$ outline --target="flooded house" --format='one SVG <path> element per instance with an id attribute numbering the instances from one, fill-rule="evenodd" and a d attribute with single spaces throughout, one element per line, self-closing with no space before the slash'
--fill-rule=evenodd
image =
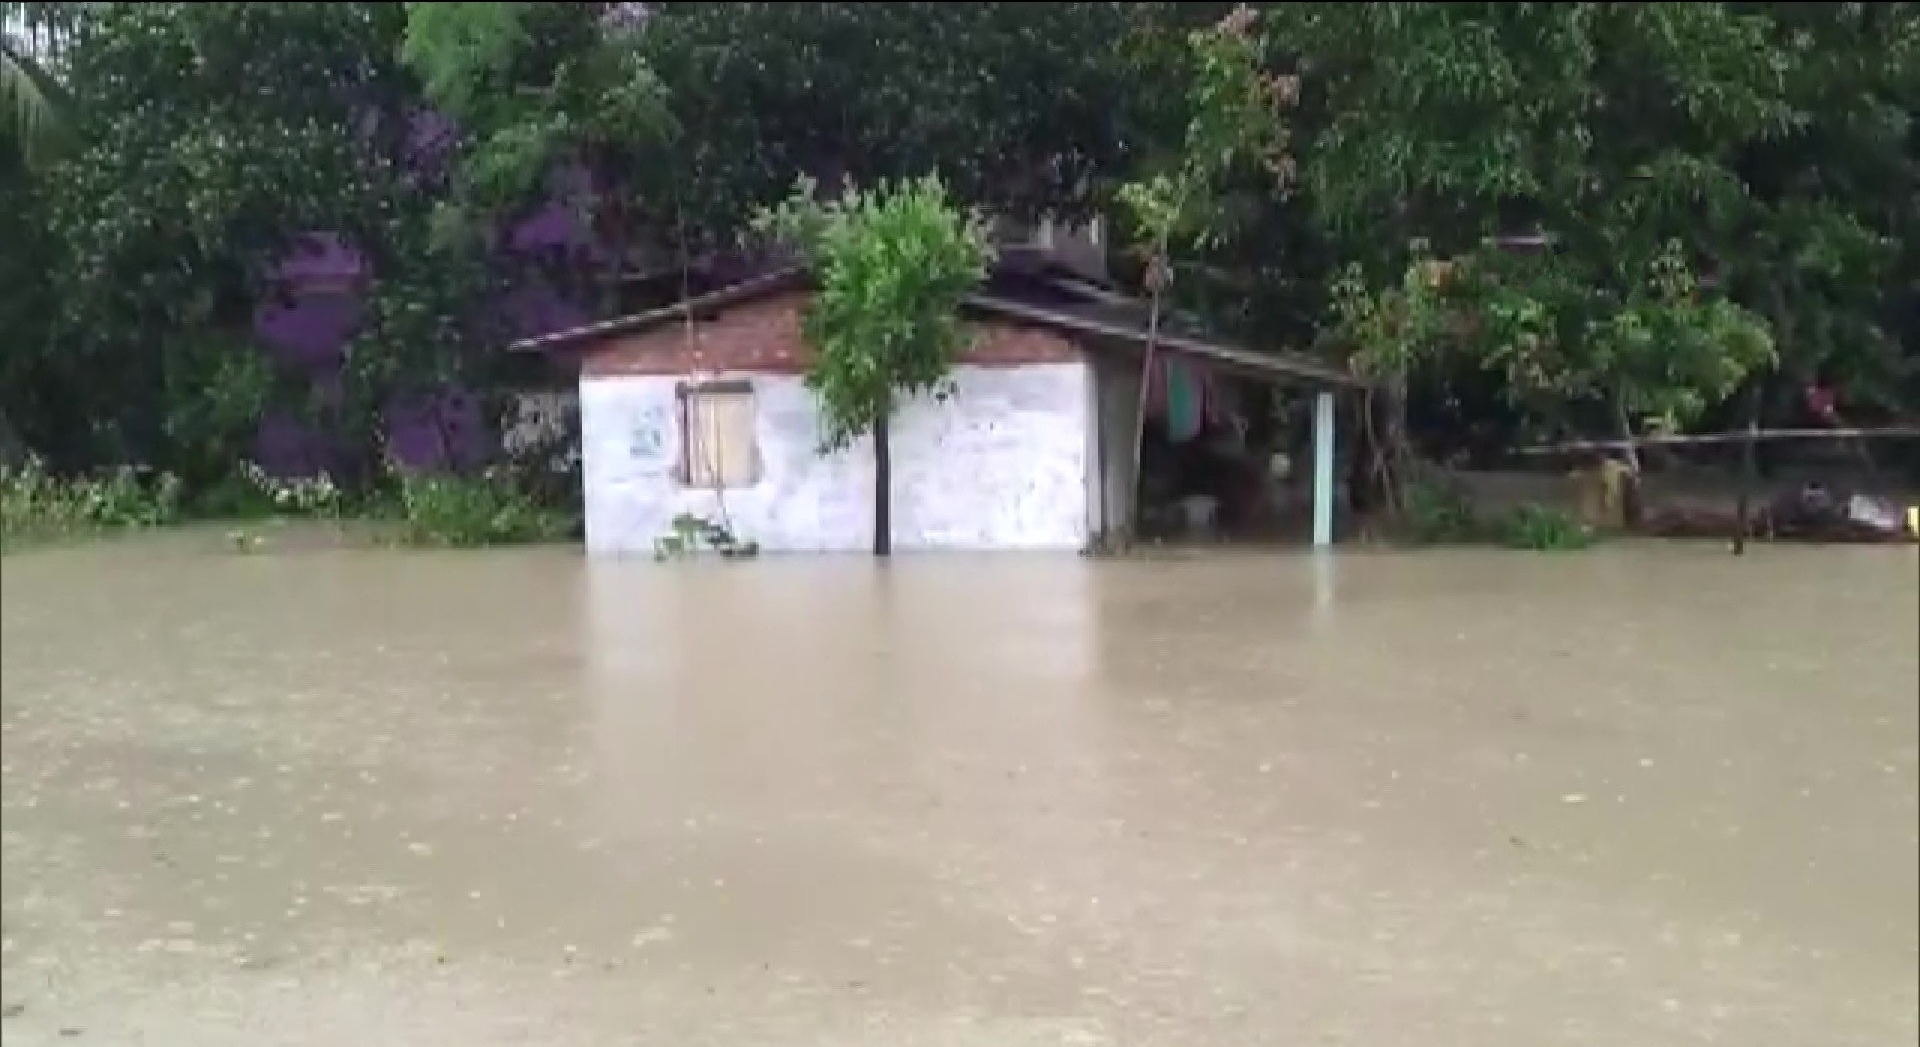
<path id="1" fill-rule="evenodd" d="M 804 268 L 783 268 L 656 309 L 516 342 L 513 349 L 569 359 L 577 365 L 587 548 L 594 555 L 649 555 L 682 514 L 708 520 L 768 552 L 863 551 L 871 547 L 875 490 L 871 440 L 823 455 L 818 404 L 803 380 L 809 361 L 801 324 L 812 286 Z M 1054 250 L 1004 248 L 990 276 L 963 306 L 973 337 L 951 373 L 949 396 L 903 402 L 891 422 L 891 537 L 897 550 L 1082 550 L 1098 545 L 1136 520 L 1131 462 L 1139 412 L 1141 357 L 1148 335 L 1147 308 Z M 1147 458 L 1151 466 L 1209 459 L 1205 448 L 1246 436 L 1230 392 L 1242 385 L 1283 385 L 1314 393 L 1313 540 L 1332 540 L 1334 393 L 1355 383 L 1343 370 L 1302 355 L 1258 352 L 1226 344 L 1181 323 L 1163 323 L 1149 392 Z M 1142 503 L 1140 517 L 1211 516 L 1233 501 L 1231 469 L 1200 467 L 1184 481 L 1141 485 L 1160 511 Z M 1243 446 L 1245 461 L 1267 460 Z"/>

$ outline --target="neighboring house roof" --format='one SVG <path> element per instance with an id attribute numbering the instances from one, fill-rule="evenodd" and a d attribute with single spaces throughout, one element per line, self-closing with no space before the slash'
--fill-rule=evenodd
<path id="1" fill-rule="evenodd" d="M 991 287 L 968 297 L 967 304 L 983 312 L 1091 337 L 1143 348 L 1148 339 L 1149 305 L 1121 295 L 1091 294 L 1077 301 L 1035 301 L 1021 295 L 998 293 Z M 1329 386 L 1361 386 L 1359 377 L 1336 365 L 1302 353 L 1260 351 L 1230 344 L 1205 333 L 1179 315 L 1163 316 L 1156 340 L 1157 350 L 1203 362 L 1218 368 L 1265 380 L 1289 380 Z"/>
<path id="2" fill-rule="evenodd" d="M 1143 347 L 1148 339 L 1148 304 L 1079 279 L 1043 272 L 1009 272 L 1001 269 L 963 303 L 972 311 L 1084 336 L 1098 344 Z M 811 284 L 807 270 L 791 267 L 657 309 L 514 342 L 508 346 L 511 351 L 540 352 L 570 348 L 615 335 L 633 334 L 668 322 L 709 317 L 729 307 L 784 292 L 803 289 Z M 1296 381 L 1325 386 L 1359 386 L 1360 378 L 1333 364 L 1296 352 L 1265 352 L 1232 345 L 1208 336 L 1180 315 L 1163 316 L 1156 343 L 1158 350 L 1257 378 Z"/>

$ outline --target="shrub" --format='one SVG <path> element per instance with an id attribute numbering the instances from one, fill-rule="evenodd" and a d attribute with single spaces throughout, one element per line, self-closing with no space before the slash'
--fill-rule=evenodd
<path id="1" fill-rule="evenodd" d="M 288 517 L 338 519 L 346 509 L 346 493 L 325 473 L 310 477 L 281 479 L 271 476 L 254 463 L 247 460 L 227 479 L 202 492 L 192 500 L 195 515 L 223 519 L 255 519 L 267 517 Z"/>
<path id="2" fill-rule="evenodd" d="M 1440 482 L 1425 481 L 1408 485 L 1401 527 L 1406 539 L 1425 544 L 1496 543 L 1512 548 L 1542 551 L 1584 549 L 1595 541 L 1594 532 L 1575 515 L 1563 509 L 1535 503 L 1520 504 L 1490 516 L 1481 512 L 1463 490 Z"/>
<path id="3" fill-rule="evenodd" d="M 1582 549 L 1594 543 L 1594 533 L 1578 517 L 1562 509 L 1536 504 L 1523 504 L 1513 508 L 1492 520 L 1491 529 L 1495 538 L 1507 547 L 1540 551 Z"/>
<path id="4" fill-rule="evenodd" d="M 1402 525 L 1408 538 L 1420 543 L 1452 543 L 1476 541 L 1484 536 L 1484 527 L 1471 501 L 1463 491 L 1439 482 L 1422 481 L 1409 484 L 1406 490 Z"/>
<path id="5" fill-rule="evenodd" d="M 20 466 L 0 466 L 0 544 L 11 546 L 24 541 L 60 537 L 102 529 L 156 526 L 178 518 L 181 487 L 177 477 L 129 466 L 115 467 L 92 476 L 61 477 L 48 473 L 40 459 L 30 457 Z"/>
<path id="6" fill-rule="evenodd" d="M 504 471 L 490 470 L 478 475 L 403 473 L 399 474 L 399 536 L 406 544 L 447 547 L 469 547 L 559 540 L 573 535 L 579 523 L 575 516 L 543 506 Z"/>

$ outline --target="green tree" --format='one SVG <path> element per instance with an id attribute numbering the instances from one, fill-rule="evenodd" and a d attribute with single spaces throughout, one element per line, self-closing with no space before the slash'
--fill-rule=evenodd
<path id="1" fill-rule="evenodd" d="M 1468 384 L 1499 390 L 1533 426 L 1639 428 L 1650 415 L 1686 421 L 1768 370 L 1762 317 L 1780 356 L 1774 411 L 1806 380 L 1837 382 L 1853 407 L 1894 415 L 1920 404 L 1920 182 L 1920 26 L 1914 4 L 1270 4 L 1219 32 L 1228 4 L 230 4 L 0 4 L 0 410 L 34 445 L 75 463 L 128 458 L 170 465 L 179 432 L 239 432 L 237 388 L 260 386 L 255 368 L 229 365 L 254 305 L 275 290 L 270 269 L 301 233 L 335 230 L 373 264 L 367 322 L 349 357 L 350 411 L 359 434 L 384 400 L 491 375 L 493 331 L 476 316 L 513 273 L 487 249 L 504 225 L 554 195 L 557 169 L 591 173 L 576 201 L 611 249 L 592 266 L 733 244 L 742 221 L 808 174 L 833 191 L 935 171 L 954 200 L 1002 215 L 1071 217 L 1123 203 L 1163 298 L 1237 323 L 1256 342 L 1311 328 L 1320 308 L 1382 374 L 1391 419 L 1411 394 L 1449 397 Z M 455 116 L 459 131 L 451 164 L 414 140 L 423 107 Z M 1495 239 L 1531 233 L 1529 251 L 1499 249 Z M 202 373 L 232 390 L 199 399 Z M 40 148 L 51 128 L 64 129 L 65 149 Z"/>
<path id="2" fill-rule="evenodd" d="M 132 461 L 179 469 L 169 437 L 198 384 L 181 376 L 203 365 L 206 342 L 256 353 L 246 336 L 255 304 L 277 293 L 272 269 L 307 232 L 335 231 L 384 274 L 402 269 L 385 235 L 399 213 L 422 193 L 405 164 L 409 131 L 404 112 L 413 95 L 394 58 L 401 25 L 398 6 L 377 4 L 94 4 L 69 41 L 63 72 L 72 103 L 74 147 L 54 161 L 40 182 L 50 224 L 52 293 L 60 303 L 58 322 L 42 348 L 18 368 L 21 399 L 80 405 L 81 424 L 53 436 L 84 460 Z M 215 368 L 208 373 L 249 374 L 249 368 Z"/>
<path id="3" fill-rule="evenodd" d="M 823 425 L 823 453 L 841 450 L 860 437 L 872 435 L 875 466 L 874 554 L 881 557 L 891 553 L 890 419 L 901 398 L 929 394 L 944 400 L 946 378 L 969 339 L 958 312 L 963 300 L 984 278 L 992 253 L 983 219 L 955 208 L 938 178 L 929 176 L 913 182 L 884 185 L 877 190 L 849 189 L 823 205 L 816 200 L 814 184 L 805 180 L 783 205 L 758 215 L 757 226 L 797 244 L 809 257 L 818 290 L 807 310 L 802 330 L 814 356 L 806 381 L 819 400 Z"/>
<path id="4" fill-rule="evenodd" d="M 1449 350 L 1453 366 L 1496 371 L 1510 396 L 1552 425 L 1591 410 L 1629 432 L 1645 413 L 1684 423 L 1772 357 L 1764 322 L 1713 278 L 1749 216 L 1736 159 L 1743 148 L 1782 138 L 1797 118 L 1783 91 L 1787 61 L 1773 45 L 1768 18 L 1726 4 L 1302 4 L 1276 13 L 1271 39 L 1303 75 L 1302 175 L 1314 207 L 1357 265 L 1342 288 L 1339 331 L 1379 370 L 1389 396 L 1386 445 L 1401 453 L 1405 377 Z M 1444 297 L 1444 317 L 1421 319 L 1422 304 Z M 1531 233 L 1531 250 L 1512 251 L 1503 237 Z"/>
<path id="5" fill-rule="evenodd" d="M 957 199 L 1013 216 L 1086 214 L 1131 156 L 1135 100 L 1148 96 L 1129 80 L 1121 49 L 1143 17 L 1137 5 L 1102 3 L 1014 4 L 705 3 L 660 5 L 465 3 L 410 5 L 406 56 L 436 101 L 467 125 L 467 165 L 476 186 L 523 192 L 535 189 L 544 165 L 561 160 L 582 163 L 595 174 L 589 207 L 603 236 L 616 247 L 727 248 L 757 208 L 776 203 L 803 174 L 829 187 L 876 184 L 936 171 Z"/>
<path id="6" fill-rule="evenodd" d="M 619 6 L 602 3 L 408 3 L 402 60 L 421 78 L 427 99 L 461 125 L 461 152 L 449 205 L 471 209 L 468 219 L 496 217 L 547 199 L 550 179 L 557 167 L 658 154 L 670 131 L 662 88 L 637 47 L 636 27 L 615 17 Z"/>
<path id="7" fill-rule="evenodd" d="M 796 175 L 809 174 L 831 188 L 844 181 L 862 186 L 937 171 L 956 199 L 1015 216 L 1083 213 L 1097 202 L 1098 181 L 1122 167 L 1135 143 L 1121 131 L 1139 96 L 1120 57 L 1140 16 L 1134 5 L 1105 3 L 995 3 L 758 3 L 668 4 L 656 8 L 639 39 L 650 64 L 666 84 L 680 125 L 699 128 L 697 170 L 710 187 L 689 209 L 722 227 L 752 206 L 784 192 Z"/>
<path id="8" fill-rule="evenodd" d="M 16 458 L 48 430 L 45 420 L 71 412 L 67 405 L 35 402 L 21 380 L 46 350 L 56 307 L 49 272 L 53 249 L 43 174 L 50 161 L 71 143 L 69 104 L 56 70 L 84 5 L 68 3 L 0 3 L 0 243 L 7 245 L 0 253 L 0 463 Z"/>
<path id="9" fill-rule="evenodd" d="M 252 433 L 244 400 L 304 411 L 349 438 L 369 478 L 380 454 L 381 415 L 394 401 L 435 393 L 449 383 L 482 384 L 501 362 L 489 303 L 511 275 L 481 237 L 441 238 L 434 235 L 450 177 L 423 125 L 420 83 L 398 62 L 407 21 L 399 4 L 94 4 L 70 39 L 63 67 L 76 143 L 37 177 L 32 190 L 46 217 L 46 299 L 60 303 L 51 329 L 6 360 L 5 406 L 45 445 L 61 446 L 70 462 L 135 461 L 179 471 L 202 485 L 235 468 Z M 363 316 L 338 385 L 291 365 L 262 374 L 251 332 L 255 308 L 285 292 L 275 268 L 317 233 L 332 234 L 364 260 Z"/>
<path id="10" fill-rule="evenodd" d="M 1293 102 L 1298 82 L 1292 77 L 1267 77 L 1260 68 L 1254 11 L 1243 4 L 1214 26 L 1189 31 L 1185 36 L 1188 116 L 1178 147 L 1156 173 L 1120 185 L 1117 196 L 1144 240 L 1146 288 L 1149 294 L 1149 318 L 1140 374 L 1129 472 L 1137 514 L 1147 400 L 1154 366 L 1164 303 L 1173 281 L 1172 251 L 1178 242 L 1200 249 L 1216 243 L 1220 234 L 1223 180 L 1237 165 L 1258 164 L 1277 185 L 1291 176 L 1292 161 L 1285 154 L 1287 135 L 1281 111 Z"/>
<path id="11" fill-rule="evenodd" d="M 1808 383 L 1823 379 L 1864 414 L 1895 414 L 1920 407 L 1903 383 L 1920 376 L 1920 354 L 1902 358 L 1900 321 L 1918 311 L 1912 291 L 1920 282 L 1920 129 L 1920 5 L 1908 3 L 1744 4 L 1768 21 L 1767 47 L 1781 60 L 1781 94 L 1793 114 L 1784 134 L 1746 144 L 1734 161 L 1745 190 L 1742 219 L 1719 258 L 1721 279 L 1729 294 L 1768 318 L 1779 342 L 1781 379 L 1774 387 L 1771 408 L 1782 413 L 1799 408 L 1797 393 Z"/>

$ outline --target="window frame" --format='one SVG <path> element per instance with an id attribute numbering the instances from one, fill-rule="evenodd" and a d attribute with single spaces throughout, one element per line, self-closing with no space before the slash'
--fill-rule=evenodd
<path id="1" fill-rule="evenodd" d="M 748 397 L 750 423 L 758 422 L 757 392 L 752 381 L 745 378 L 689 380 L 675 383 L 675 412 L 679 438 L 673 476 L 680 487 L 692 490 L 711 491 L 738 490 L 759 484 L 763 473 L 763 462 L 760 454 L 757 425 L 750 424 L 747 474 L 745 482 L 728 484 L 724 476 L 716 475 L 712 484 L 695 484 L 694 479 L 694 407 L 697 398 L 704 395 Z M 714 471 L 717 475 L 724 472 L 724 465 L 716 463 Z"/>

